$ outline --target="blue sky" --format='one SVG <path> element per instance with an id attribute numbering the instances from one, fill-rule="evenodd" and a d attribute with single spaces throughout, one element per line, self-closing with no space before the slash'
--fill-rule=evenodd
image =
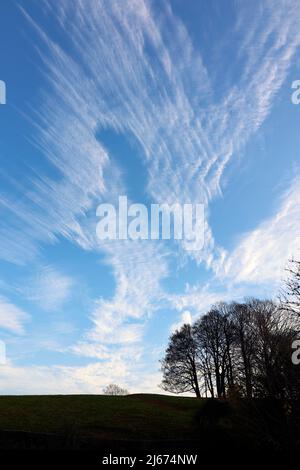
<path id="1" fill-rule="evenodd" d="M 215 302 L 242 299 L 246 296 L 276 297 L 284 276 L 284 267 L 289 257 L 298 253 L 300 236 L 299 152 L 300 144 L 300 107 L 291 102 L 293 80 L 300 79 L 300 12 L 295 1 L 166 1 L 34 0 L 6 1 L 1 1 L 0 62 L 0 79 L 6 83 L 7 103 L 0 106 L 1 193 L 0 198 L 0 339 L 6 343 L 7 363 L 0 366 L 0 393 L 99 393 L 107 383 L 116 382 L 132 391 L 157 391 L 160 380 L 159 363 L 171 331 L 204 313 Z M 186 252 L 180 242 L 157 240 L 99 241 L 96 236 L 96 208 L 101 202 L 115 203 L 121 194 L 138 203 L 205 203 L 205 247 L 199 251 Z"/>

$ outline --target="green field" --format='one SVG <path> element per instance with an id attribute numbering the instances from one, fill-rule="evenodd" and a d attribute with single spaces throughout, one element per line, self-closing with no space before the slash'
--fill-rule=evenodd
<path id="1" fill-rule="evenodd" d="M 281 449 L 300 448 L 299 404 L 268 400 L 243 400 L 234 401 L 203 399 L 157 395 L 138 394 L 119 397 L 88 395 L 41 396 L 0 396 L 0 448 L 61 449 L 97 449 L 101 448 L 126 449 L 165 449 L 170 448 L 174 450 L 219 448 L 223 446 L 240 447 L 253 449 L 260 448 Z"/>
<path id="2" fill-rule="evenodd" d="M 16 430 L 21 431 L 58 433 L 75 432 L 83 436 L 95 436 L 119 439 L 159 439 L 163 437 L 167 439 L 173 439 L 178 437 L 178 433 L 185 437 L 190 437 L 193 432 L 195 414 L 201 406 L 202 402 L 193 398 L 170 397 L 161 395 L 141 395 L 118 397 L 87 395 L 41 396 L 0 396 L 0 430 Z"/>

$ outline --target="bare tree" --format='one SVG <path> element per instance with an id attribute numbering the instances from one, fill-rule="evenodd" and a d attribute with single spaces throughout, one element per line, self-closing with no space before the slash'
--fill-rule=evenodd
<path id="1" fill-rule="evenodd" d="M 255 333 L 252 319 L 251 310 L 246 303 L 231 303 L 231 316 L 234 332 L 234 347 L 235 351 L 234 356 L 235 380 L 244 391 L 247 397 L 250 398 L 253 396 L 253 381 L 255 362 L 254 364 L 255 354 Z"/>
<path id="2" fill-rule="evenodd" d="M 185 324 L 170 337 L 169 344 L 166 351 L 165 358 L 161 361 L 163 374 L 162 389 L 175 393 L 194 392 L 198 398 L 200 396 L 200 391 L 198 379 L 199 368 L 199 364 L 197 364 L 197 357 L 196 346 L 191 325 Z"/>
<path id="3" fill-rule="evenodd" d="M 194 333 L 196 341 L 198 355 L 202 360 L 202 366 L 204 373 L 206 383 L 209 388 L 215 389 L 218 397 L 226 397 L 226 388 L 233 385 L 232 351 L 233 337 L 233 331 L 230 318 L 227 309 L 226 304 L 222 303 L 217 305 L 209 312 L 196 322 L 194 326 Z M 214 396 L 214 391 L 211 392 L 212 396 Z"/>
<path id="4" fill-rule="evenodd" d="M 255 394 L 258 396 L 266 396 L 278 398 L 289 398 L 292 394 L 291 392 L 294 388 L 299 386 L 299 380 L 295 381 L 295 368 L 292 363 L 291 358 L 291 345 L 297 333 L 295 329 L 296 321 L 291 321 L 287 312 L 283 312 L 279 305 L 271 301 L 253 299 L 248 303 L 252 314 L 255 333 Z"/>
<path id="5" fill-rule="evenodd" d="M 238 389 L 240 393 L 248 398 L 259 397 L 271 397 L 283 399 L 298 399 L 300 395 L 300 378 L 297 366 L 293 364 L 291 358 L 293 341 L 299 332 L 300 316 L 292 316 L 274 301 L 253 299 L 246 299 L 244 303 L 220 303 L 216 305 L 205 315 L 195 322 L 193 326 L 185 325 L 178 331 L 171 336 L 165 358 L 162 362 L 163 377 L 163 388 L 171 392 L 180 393 L 188 391 L 194 391 L 198 397 L 204 388 L 204 396 L 221 397 L 227 397 L 230 390 Z"/>
<path id="6" fill-rule="evenodd" d="M 204 348 L 197 346 L 197 354 L 200 366 L 202 372 L 201 377 L 202 380 L 201 387 L 204 391 L 204 395 L 206 398 L 210 395 L 213 399 L 215 395 L 214 377 L 213 374 L 213 366 L 211 356 L 208 351 Z"/>
<path id="7" fill-rule="evenodd" d="M 283 309 L 292 313 L 300 317 L 300 261 L 293 259 L 291 259 L 288 267 L 286 270 L 288 273 L 288 277 L 285 283 L 285 287 L 282 292 L 280 298 Z"/>
<path id="8" fill-rule="evenodd" d="M 103 391 L 104 395 L 117 396 L 121 396 L 128 395 L 129 392 L 125 389 L 116 384 L 110 384 L 104 388 Z"/>
<path id="9" fill-rule="evenodd" d="M 234 383 L 234 362 L 233 364 L 234 356 L 234 349 L 235 333 L 234 324 L 232 316 L 232 305 L 224 302 L 220 302 L 217 306 L 219 311 L 223 318 L 223 327 L 224 345 L 225 349 L 224 354 L 224 363 L 226 375 L 227 383 L 227 388 L 233 387 Z"/>

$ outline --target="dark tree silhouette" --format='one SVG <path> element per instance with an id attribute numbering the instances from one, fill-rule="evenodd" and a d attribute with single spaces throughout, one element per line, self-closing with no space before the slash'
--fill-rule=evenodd
<path id="1" fill-rule="evenodd" d="M 239 388 L 243 390 L 245 395 L 250 399 L 253 395 L 253 386 L 254 370 L 255 366 L 254 362 L 255 356 L 255 332 L 253 326 L 251 309 L 247 303 L 242 304 L 238 303 L 231 303 L 230 306 L 232 322 L 233 326 L 235 357 L 234 356 L 235 377 L 235 381 L 239 384 Z"/>
<path id="2" fill-rule="evenodd" d="M 292 364 L 291 357 L 291 348 L 293 340 L 297 336 L 297 332 L 295 328 L 297 325 L 295 321 L 290 321 L 290 317 L 287 312 L 283 312 L 280 306 L 271 301 L 263 301 L 252 299 L 249 303 L 255 334 L 255 396 L 262 396 L 280 398 L 288 398 L 292 396 L 291 390 L 299 386 L 299 380 L 295 381 L 291 380 L 296 367 Z"/>
<path id="3" fill-rule="evenodd" d="M 163 380 L 163 388 L 171 392 L 180 393 L 194 391 L 198 397 L 203 389 L 205 396 L 220 397 L 225 397 L 234 390 L 238 390 L 241 395 L 248 398 L 257 397 L 270 397 L 284 399 L 300 397 L 300 375 L 296 366 L 292 362 L 292 344 L 299 330 L 300 317 L 291 316 L 289 312 L 283 310 L 280 305 L 268 300 L 248 299 L 243 303 L 220 303 L 216 305 L 206 314 L 196 321 L 193 326 L 185 325 L 178 331 L 171 336 L 165 358 L 162 362 Z"/>
<path id="4" fill-rule="evenodd" d="M 204 359 L 204 363 L 202 363 L 202 369 L 204 373 L 204 381 L 210 384 L 211 389 L 211 382 L 214 382 L 216 393 L 218 397 L 226 397 L 226 388 L 233 386 L 233 375 L 232 350 L 234 335 L 233 327 L 226 304 L 222 303 L 217 305 L 209 312 L 196 322 L 193 328 L 197 347 L 198 357 Z M 213 391 L 212 396 L 215 396 Z"/>
<path id="5" fill-rule="evenodd" d="M 195 341 L 191 325 L 185 324 L 170 337 L 169 344 L 167 348 L 164 360 L 161 361 L 163 374 L 162 389 L 175 393 L 194 392 L 198 398 L 200 395 L 200 391 L 198 379 L 199 364 L 197 364 L 197 354 Z"/>
<path id="6" fill-rule="evenodd" d="M 282 291 L 280 298 L 283 309 L 292 313 L 300 317 L 300 261 L 292 259 L 289 264 L 288 268 L 286 270 L 288 273 L 288 277 L 285 283 L 285 287 Z"/>

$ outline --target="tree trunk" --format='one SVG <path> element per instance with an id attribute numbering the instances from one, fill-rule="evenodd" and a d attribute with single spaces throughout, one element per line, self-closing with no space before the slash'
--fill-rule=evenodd
<path id="1" fill-rule="evenodd" d="M 194 361 L 193 363 L 193 372 L 194 384 L 194 388 L 197 398 L 201 398 L 201 395 L 198 380 L 196 368 Z"/>

